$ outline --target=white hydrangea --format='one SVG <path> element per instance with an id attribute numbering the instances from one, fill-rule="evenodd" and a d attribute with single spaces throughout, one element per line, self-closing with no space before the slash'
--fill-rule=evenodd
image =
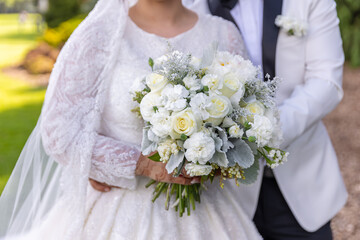
<path id="1" fill-rule="evenodd" d="M 307 33 L 307 27 L 308 29 L 306 22 L 298 20 L 294 18 L 288 16 L 278 15 L 275 20 L 275 25 L 283 29 L 289 35 L 294 35 L 298 37 L 301 37 L 306 35 Z"/>
<path id="2" fill-rule="evenodd" d="M 213 156 L 215 153 L 215 143 L 213 139 L 208 135 L 203 132 L 198 132 L 196 133 L 195 133 L 189 138 L 184 142 L 184 147 L 186 150 L 185 155 L 186 159 L 190 162 L 202 164 L 206 164 Z"/>
<path id="3" fill-rule="evenodd" d="M 159 107 L 161 104 L 160 97 L 161 96 L 155 93 L 150 93 L 146 95 L 145 95 L 140 104 L 140 111 L 142 116 L 145 121 L 151 121 L 152 118 L 155 113 L 155 109 Z"/>
<path id="4" fill-rule="evenodd" d="M 186 173 L 192 177 L 197 176 L 205 176 L 210 174 L 212 170 L 212 167 L 209 165 L 198 165 L 194 163 L 189 163 L 185 165 L 185 167 Z"/>
<path id="5" fill-rule="evenodd" d="M 170 133 L 172 129 L 172 120 L 169 111 L 168 111 L 163 108 L 159 108 L 152 117 L 150 121 L 150 122 L 152 125 L 152 130 L 154 133 L 156 135 L 161 138 L 167 137 Z"/>
<path id="6" fill-rule="evenodd" d="M 229 128 L 229 132 L 230 138 L 241 138 L 243 136 L 244 132 L 243 128 L 242 130 L 237 124 L 235 125 L 234 125 Z"/>
<path id="7" fill-rule="evenodd" d="M 177 112 L 182 110 L 186 107 L 187 103 L 186 97 L 190 96 L 189 95 L 189 92 L 184 86 L 180 85 L 176 85 L 168 84 L 162 91 L 160 100 L 165 109 L 171 111 L 175 111 Z"/>
<path id="8" fill-rule="evenodd" d="M 223 86 L 223 80 L 219 75 L 213 74 L 206 74 L 201 80 L 201 84 L 208 87 L 210 91 L 219 92 L 220 88 L 221 90 Z"/>
<path id="9" fill-rule="evenodd" d="M 206 94 L 202 93 L 199 93 L 197 94 L 191 98 L 190 104 L 191 108 L 194 113 L 195 114 L 201 117 L 202 120 L 206 120 L 208 119 L 210 115 L 208 111 L 207 112 L 207 108 L 211 107 L 212 103 L 210 102 L 209 98 Z"/>
<path id="10" fill-rule="evenodd" d="M 200 80 L 195 76 L 186 76 L 183 80 L 184 83 L 187 88 L 191 91 L 196 91 L 201 89 L 202 88 Z"/>
<path id="11" fill-rule="evenodd" d="M 267 117 L 260 115 L 255 115 L 254 118 L 254 122 L 250 123 L 251 127 L 250 129 L 246 131 L 247 138 L 248 137 L 254 137 L 256 138 L 256 142 L 259 147 L 263 147 L 267 145 L 269 142 L 272 136 L 274 130 L 273 126 L 271 122 Z"/>
<path id="12" fill-rule="evenodd" d="M 168 161 L 173 153 L 175 156 L 179 151 L 179 147 L 176 142 L 175 140 L 170 139 L 166 139 L 166 140 L 159 143 L 157 150 L 160 156 L 162 162 L 168 162 Z"/>

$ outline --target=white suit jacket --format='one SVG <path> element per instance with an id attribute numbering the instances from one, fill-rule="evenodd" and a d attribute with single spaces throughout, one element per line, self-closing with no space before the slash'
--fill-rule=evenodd
<path id="1" fill-rule="evenodd" d="M 283 0 L 282 14 L 308 23 L 308 34 L 303 37 L 289 36 L 284 30 L 280 30 L 276 50 L 276 75 L 284 79 L 283 80 L 277 94 L 277 100 L 281 113 L 281 120 L 285 140 L 283 146 L 290 154 L 288 162 L 274 170 L 275 177 L 282 193 L 294 215 L 302 227 L 309 232 L 315 231 L 329 221 L 345 205 L 347 198 L 347 192 L 340 171 L 336 155 L 326 129 L 321 119 L 334 109 L 343 98 L 342 79 L 344 57 L 342 47 L 342 42 L 339 30 L 335 2 L 331 0 Z M 262 178 L 260 177 L 254 185 L 239 187 L 239 199 L 246 213 L 253 219 L 257 205 Z M 189 8 L 199 12 L 210 12 L 206 0 L 183 0 Z M 262 176 L 263 167 L 260 168 L 260 176 Z"/>

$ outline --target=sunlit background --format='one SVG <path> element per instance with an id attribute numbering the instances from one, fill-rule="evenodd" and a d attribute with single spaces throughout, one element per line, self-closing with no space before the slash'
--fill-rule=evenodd
<path id="1" fill-rule="evenodd" d="M 0 194 L 4 188 L 23 146 L 35 125 L 40 112 L 50 72 L 61 48 L 73 31 L 84 18 L 94 5 L 97 0 L 0 0 Z M 360 4 L 360 0 L 337 0 L 340 22 L 347 62 L 345 67 L 344 80 L 345 98 L 336 110 L 326 117 L 325 121 L 339 157 L 340 164 L 350 196 L 347 205 L 332 222 L 336 240 L 360 240 L 360 119 Z"/>

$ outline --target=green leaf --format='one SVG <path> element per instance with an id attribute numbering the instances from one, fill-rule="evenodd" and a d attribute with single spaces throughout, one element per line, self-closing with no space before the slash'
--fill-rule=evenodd
<path id="1" fill-rule="evenodd" d="M 209 87 L 208 86 L 204 86 L 203 89 L 206 93 L 207 92 L 209 91 Z"/>
<path id="2" fill-rule="evenodd" d="M 161 160 L 161 158 L 158 152 L 149 157 L 147 157 L 153 161 L 158 162 L 162 161 Z"/>
<path id="3" fill-rule="evenodd" d="M 185 141 L 188 137 L 187 135 L 183 134 L 182 133 L 180 137 L 181 139 L 181 140 Z"/>
<path id="4" fill-rule="evenodd" d="M 152 70 L 153 70 L 154 62 L 152 58 L 149 58 L 148 63 Z"/>
<path id="5" fill-rule="evenodd" d="M 256 137 L 254 136 L 250 136 L 248 139 L 249 142 L 256 142 Z"/>

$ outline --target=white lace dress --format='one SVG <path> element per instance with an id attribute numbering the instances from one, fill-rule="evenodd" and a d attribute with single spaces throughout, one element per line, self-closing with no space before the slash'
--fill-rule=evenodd
<path id="1" fill-rule="evenodd" d="M 160 197 L 154 204 L 151 200 L 153 188 L 145 188 L 148 178 L 135 176 L 134 172 L 137 160 L 140 154 L 139 147 L 141 142 L 143 122 L 131 110 L 135 106 L 129 91 L 135 79 L 149 72 L 150 68 L 147 64 L 149 57 L 156 58 L 167 52 L 169 44 L 174 48 L 181 51 L 189 52 L 198 57 L 202 56 L 203 49 L 214 41 L 219 41 L 219 49 L 245 54 L 243 42 L 235 26 L 217 17 L 206 15 L 200 15 L 197 23 L 193 28 L 175 37 L 168 39 L 145 32 L 128 19 L 120 52 L 108 94 L 101 125 L 98 130 L 98 137 L 94 149 L 90 176 L 96 180 L 120 187 L 114 188 L 108 193 L 97 192 L 89 186 L 86 205 L 87 219 L 82 232 L 74 234 L 71 239 L 112 239 L 116 240 L 127 239 L 199 239 L 235 239 L 248 240 L 261 239 L 251 220 L 246 216 L 239 204 L 241 197 L 238 192 L 236 185 L 231 182 L 226 183 L 222 190 L 217 183 L 208 186 L 208 190 L 203 192 L 201 204 L 197 204 L 196 209 L 190 216 L 179 217 L 177 212 L 172 209 L 166 211 L 164 207 L 164 196 Z M 72 214 L 59 203 L 49 214 L 40 228 L 32 231 L 28 234 L 15 239 L 62 239 L 63 234 L 72 221 Z"/>

